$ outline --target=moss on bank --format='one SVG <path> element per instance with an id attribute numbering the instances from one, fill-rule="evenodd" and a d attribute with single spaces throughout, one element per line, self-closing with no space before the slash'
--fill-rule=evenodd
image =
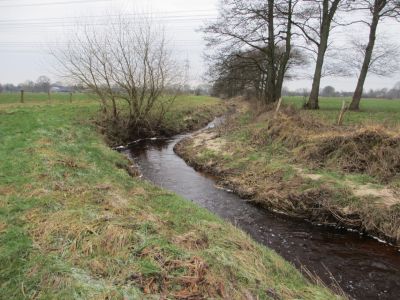
<path id="1" fill-rule="evenodd" d="M 80 101 L 80 103 L 30 106 L 18 105 L 0 107 L 0 276 L 1 298 L 8 299 L 179 299 L 221 298 L 232 299 L 278 299 L 328 299 L 335 298 L 330 291 L 310 283 L 295 269 L 276 254 L 252 241 L 246 234 L 186 200 L 137 178 L 132 178 L 123 170 L 116 167 L 126 162 L 122 156 L 108 148 L 90 120 L 96 113 L 97 104 L 91 101 Z M 204 102 L 194 98 L 181 107 L 191 106 L 196 111 Z M 207 108 L 218 107 L 218 100 L 207 99 Z"/>

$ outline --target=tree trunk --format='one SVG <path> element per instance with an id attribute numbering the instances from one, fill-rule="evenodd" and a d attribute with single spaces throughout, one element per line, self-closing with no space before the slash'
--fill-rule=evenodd
<path id="1" fill-rule="evenodd" d="M 329 28 L 327 28 L 328 33 L 324 32 L 321 36 L 321 40 L 320 44 L 318 48 L 318 54 L 313 78 L 312 87 L 308 102 L 306 104 L 306 108 L 311 109 L 319 109 L 319 97 L 320 83 L 321 79 L 325 53 L 327 48 L 327 43 L 329 32 Z"/>
<path id="2" fill-rule="evenodd" d="M 288 63 L 290 58 L 291 50 L 291 40 L 292 18 L 292 1 L 290 0 L 288 2 L 287 28 L 286 31 L 285 48 L 285 52 L 280 62 L 279 67 L 278 74 L 276 82 L 276 99 L 280 99 L 282 94 L 282 90 L 284 78 L 287 68 Z"/>
<path id="3" fill-rule="evenodd" d="M 322 52 L 319 51 L 318 57 L 317 59 L 316 66 L 313 78 L 312 87 L 308 102 L 307 102 L 305 107 L 309 109 L 319 109 L 319 102 L 318 95 L 319 97 L 320 84 L 322 72 L 323 62 L 324 58 Z"/>
<path id="4" fill-rule="evenodd" d="M 290 52 L 287 56 L 286 58 L 286 53 L 282 59 L 283 60 L 280 64 L 277 78 L 275 88 L 275 94 L 276 100 L 280 98 L 282 94 L 283 83 L 286 70 L 288 61 L 289 60 Z"/>
<path id="5" fill-rule="evenodd" d="M 375 0 L 373 15 L 372 21 L 370 27 L 370 31 L 368 44 L 365 51 L 365 55 L 362 67 L 359 76 L 357 84 L 349 109 L 354 111 L 358 111 L 363 91 L 364 85 L 367 75 L 372 57 L 373 50 L 375 43 L 377 26 L 379 22 L 380 16 L 380 11 L 378 5 L 379 0 Z"/>
<path id="6" fill-rule="evenodd" d="M 275 45 L 274 22 L 274 0 L 268 0 L 268 48 L 267 59 L 268 63 L 267 72 L 267 80 L 265 98 L 265 103 L 267 104 L 275 102 L 277 99 L 275 94 L 276 88 L 276 83 L 275 60 Z"/>
<path id="7" fill-rule="evenodd" d="M 325 53 L 327 49 L 331 23 L 333 19 L 339 4 L 340 0 L 334 0 L 329 8 L 330 0 L 323 0 L 323 8 L 321 24 L 320 33 L 320 41 L 318 47 L 318 52 L 315 70 L 314 73 L 312 87 L 309 99 L 304 108 L 313 109 L 319 109 L 319 98 L 320 83 L 322 74 L 322 70 L 324 61 Z"/>
<path id="8" fill-rule="evenodd" d="M 112 97 L 113 114 L 113 116 L 115 123 L 118 119 L 118 114 L 117 109 L 116 102 L 114 97 Z"/>
<path id="9" fill-rule="evenodd" d="M 319 109 L 319 94 L 321 77 L 325 54 L 327 48 L 327 44 L 329 35 L 329 25 L 322 24 L 321 32 L 321 36 L 320 43 L 318 47 L 318 52 L 316 64 L 313 78 L 312 87 L 310 94 L 309 99 L 305 107 L 308 109 Z"/>

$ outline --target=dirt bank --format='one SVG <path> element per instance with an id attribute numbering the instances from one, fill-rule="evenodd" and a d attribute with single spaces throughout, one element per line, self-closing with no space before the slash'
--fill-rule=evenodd
<path id="1" fill-rule="evenodd" d="M 240 102 L 238 112 L 229 118 L 225 125 L 215 130 L 204 130 L 176 145 L 175 151 L 188 163 L 197 169 L 216 175 L 222 185 L 269 210 L 304 219 L 314 222 L 356 229 L 398 244 L 400 240 L 400 194 L 399 190 L 400 150 L 400 138 L 395 132 L 382 126 L 365 126 L 337 127 L 308 116 L 289 107 L 285 107 L 277 114 L 271 110 L 255 116 L 247 105 Z"/>

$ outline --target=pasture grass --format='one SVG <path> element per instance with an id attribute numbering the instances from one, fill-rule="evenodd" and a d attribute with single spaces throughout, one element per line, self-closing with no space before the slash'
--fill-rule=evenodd
<path id="1" fill-rule="evenodd" d="M 70 101 L 70 97 L 69 93 L 50 93 L 50 100 L 47 93 L 43 93 L 25 92 L 24 95 L 24 103 L 42 103 L 55 101 L 53 102 L 58 103 L 66 103 Z M 0 104 L 15 103 L 19 103 L 21 100 L 21 94 L 18 92 L 6 93 L 8 92 L 0 93 Z M 94 98 L 94 96 L 91 96 L 85 93 L 72 93 L 72 101 L 81 101 L 90 98 Z"/>
<path id="2" fill-rule="evenodd" d="M 40 99 L 33 103 L 17 104 L 10 100 L 0 105 L 0 288 L 2 299 L 146 299 L 218 298 L 235 299 L 253 298 L 262 299 L 330 299 L 337 298 L 329 290 L 312 284 L 274 252 L 256 243 L 241 231 L 207 211 L 184 199 L 138 178 L 132 178 L 120 166 L 128 163 L 124 157 L 107 146 L 91 121 L 96 115 L 98 104 L 83 97 L 80 102 L 70 104 L 64 102 L 45 104 Z M 217 99 L 192 97 L 179 99 L 175 110 L 192 108 L 196 112 L 200 105 L 219 106 Z"/>
<path id="3" fill-rule="evenodd" d="M 383 124 L 389 126 L 396 126 L 400 125 L 400 100 L 378 99 L 362 99 L 360 105 L 360 112 L 354 112 L 350 111 L 346 112 L 345 117 L 344 124 L 351 125 L 362 124 L 360 125 L 371 124 Z M 338 114 L 342 106 L 343 99 L 348 104 L 350 104 L 352 98 L 345 97 L 319 97 L 320 110 L 300 111 L 305 115 L 309 114 L 315 116 L 333 124 L 337 121 Z M 283 102 L 294 106 L 301 109 L 304 103 L 304 97 L 292 96 L 290 97 L 283 97 Z"/>

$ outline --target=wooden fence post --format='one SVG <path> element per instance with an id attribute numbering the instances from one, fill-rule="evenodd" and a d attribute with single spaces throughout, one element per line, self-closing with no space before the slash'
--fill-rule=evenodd
<path id="1" fill-rule="evenodd" d="M 69 98 L 70 103 L 72 103 L 72 95 L 73 95 L 71 91 L 69 94 L 70 97 Z"/>
<path id="2" fill-rule="evenodd" d="M 275 112 L 274 116 L 276 117 L 277 116 L 281 106 L 283 100 L 282 97 L 280 98 L 279 99 Z"/>
<path id="3" fill-rule="evenodd" d="M 20 102 L 23 103 L 24 103 L 24 90 L 19 91 L 21 92 L 20 98 Z"/>
<path id="4" fill-rule="evenodd" d="M 49 89 L 48 92 L 48 101 L 51 102 L 51 94 Z"/>
<path id="5" fill-rule="evenodd" d="M 347 101 L 343 100 L 342 105 L 342 107 L 339 114 L 338 118 L 337 125 L 341 126 L 343 124 L 344 116 L 344 115 L 348 108 L 346 104 L 346 102 Z"/>

